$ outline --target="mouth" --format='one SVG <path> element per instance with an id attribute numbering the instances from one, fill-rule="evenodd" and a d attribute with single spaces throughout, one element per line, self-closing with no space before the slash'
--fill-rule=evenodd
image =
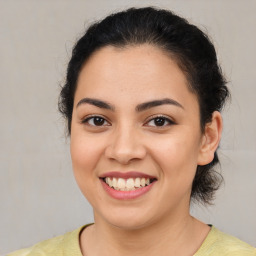
<path id="1" fill-rule="evenodd" d="M 128 178 L 112 177 L 107 177 L 109 176 L 105 177 L 99 178 L 111 188 L 117 191 L 132 191 L 140 189 L 148 186 L 158 179 L 154 178 L 144 177 L 138 177 L 134 178 L 132 177 Z"/>

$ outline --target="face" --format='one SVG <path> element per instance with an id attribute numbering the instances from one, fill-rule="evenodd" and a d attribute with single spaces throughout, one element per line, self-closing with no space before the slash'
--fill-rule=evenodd
<path id="1" fill-rule="evenodd" d="M 93 207 L 96 221 L 102 221 L 122 228 L 135 229 L 156 223 L 175 216 L 188 215 L 192 183 L 201 154 L 202 136 L 200 129 L 199 107 L 196 95 L 189 91 L 186 78 L 175 62 L 166 54 L 156 47 L 147 45 L 141 45 L 120 49 L 108 46 L 94 53 L 81 70 L 75 94 L 71 130 L 71 155 L 75 177 L 82 192 Z"/>

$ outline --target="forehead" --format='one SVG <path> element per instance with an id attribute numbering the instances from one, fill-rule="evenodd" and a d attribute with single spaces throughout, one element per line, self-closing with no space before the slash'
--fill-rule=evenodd
<path id="1" fill-rule="evenodd" d="M 160 49 L 155 46 L 144 44 L 146 45 L 130 46 L 124 48 L 120 48 L 109 46 L 103 48 L 95 52 L 84 65 L 80 73 L 77 86 L 77 90 L 75 96 L 75 102 L 78 98 L 87 96 L 107 99 L 105 98 L 117 97 L 121 98 L 125 101 L 135 99 L 138 101 L 138 95 L 145 100 L 151 100 L 156 97 L 161 98 L 169 96 L 179 101 L 184 101 L 184 98 L 196 99 L 195 95 L 188 89 L 188 82 L 183 72 L 169 54 Z"/>

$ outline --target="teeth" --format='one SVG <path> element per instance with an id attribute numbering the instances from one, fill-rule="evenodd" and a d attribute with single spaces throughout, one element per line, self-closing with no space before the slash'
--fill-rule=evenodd
<path id="1" fill-rule="evenodd" d="M 118 179 L 114 178 L 112 180 L 112 187 L 117 187 L 117 180 Z M 106 182 L 110 187 L 111 185 Z"/>
<path id="2" fill-rule="evenodd" d="M 140 178 L 136 178 L 135 181 L 135 185 L 134 183 L 135 187 L 140 187 Z"/>
<path id="3" fill-rule="evenodd" d="M 126 179 L 120 178 L 115 178 L 107 177 L 106 176 L 105 181 L 109 186 L 114 188 L 115 190 L 126 191 L 131 191 L 137 189 L 135 188 L 145 187 L 145 186 L 150 184 L 150 179 L 148 178 L 134 178 L 136 179 L 130 178 Z"/>
<path id="4" fill-rule="evenodd" d="M 126 183 L 124 179 L 120 178 L 117 180 L 117 186 L 120 190 L 125 188 L 126 187 Z"/>
<path id="5" fill-rule="evenodd" d="M 112 181 L 108 176 L 106 179 L 106 183 L 109 184 L 110 188 L 112 185 Z"/>
<path id="6" fill-rule="evenodd" d="M 126 186 L 129 190 L 130 189 L 134 188 L 134 180 L 131 178 L 129 178 L 126 182 Z"/>

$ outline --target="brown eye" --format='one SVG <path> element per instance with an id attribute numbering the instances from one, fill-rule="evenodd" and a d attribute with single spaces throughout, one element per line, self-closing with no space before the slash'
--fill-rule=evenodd
<path id="1" fill-rule="evenodd" d="M 155 118 L 154 121 L 155 126 L 161 126 L 165 125 L 166 120 L 164 118 L 158 117 L 159 118 Z"/>
<path id="2" fill-rule="evenodd" d="M 103 117 L 97 116 L 92 116 L 90 117 L 89 117 L 82 121 L 82 123 L 89 124 L 87 125 L 94 126 L 108 126 L 109 124 Z"/>
<path id="3" fill-rule="evenodd" d="M 146 126 L 155 127 L 162 127 L 174 124 L 174 122 L 168 118 L 163 116 L 158 116 L 156 117 L 151 119 L 147 122 Z"/>
<path id="4" fill-rule="evenodd" d="M 93 124 L 96 126 L 100 126 L 104 125 L 105 120 L 103 118 L 99 117 L 95 117 L 91 120 L 93 120 Z"/>

